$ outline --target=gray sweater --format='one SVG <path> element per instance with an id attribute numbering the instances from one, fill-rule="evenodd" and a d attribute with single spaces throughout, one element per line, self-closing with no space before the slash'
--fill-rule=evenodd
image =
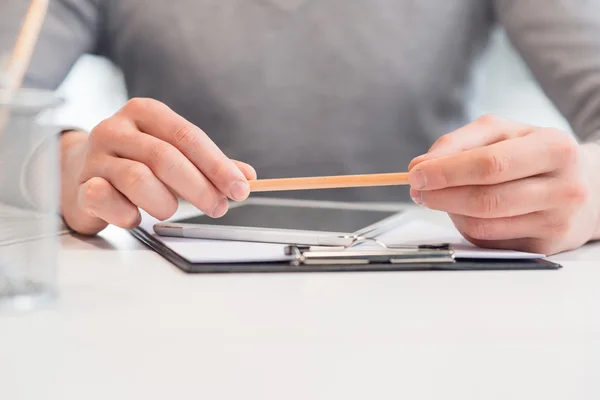
<path id="1" fill-rule="evenodd" d="M 50 13 L 27 79 L 27 86 L 56 89 L 82 53 L 105 55 L 124 71 L 129 96 L 157 98 L 206 131 L 228 156 L 253 164 L 261 177 L 388 172 L 405 170 L 411 158 L 423 153 L 440 136 L 466 123 L 473 68 L 487 44 L 492 27 L 500 22 L 550 99 L 554 102 L 582 141 L 600 137 L 600 0 L 184 0 L 51 0 Z M 407 199 L 407 188 L 375 188 L 371 189 L 347 189 L 301 194 L 305 196 L 370 201 Z M 28 2 L 24 0 L 2 0 L 0 7 L 0 49 L 10 49 Z"/>

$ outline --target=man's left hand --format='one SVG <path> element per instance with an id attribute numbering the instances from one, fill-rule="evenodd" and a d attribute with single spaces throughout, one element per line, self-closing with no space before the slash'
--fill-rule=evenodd
<path id="1" fill-rule="evenodd" d="M 528 251 L 549 255 L 579 247 L 598 235 L 600 208 L 596 194 L 600 173 L 597 167 L 598 145 L 581 145 L 568 133 L 553 129 L 535 127 L 508 121 L 492 116 L 484 116 L 471 124 L 441 137 L 426 154 L 414 159 L 409 166 L 411 190 L 411 196 L 416 203 L 448 213 L 456 227 L 467 240 L 478 246 Z"/>

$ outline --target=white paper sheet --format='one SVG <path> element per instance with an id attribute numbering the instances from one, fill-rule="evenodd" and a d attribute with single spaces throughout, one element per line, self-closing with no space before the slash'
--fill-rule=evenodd
<path id="1" fill-rule="evenodd" d="M 286 256 L 284 250 L 286 245 L 267 243 L 209 240 L 158 236 L 154 233 L 153 225 L 159 221 L 142 212 L 143 219 L 141 226 L 145 230 L 188 261 L 195 263 L 225 263 L 248 262 L 270 262 L 291 260 L 291 256 Z M 397 228 L 377 238 L 386 245 L 403 244 L 425 244 L 448 243 L 452 244 L 457 258 L 480 259 L 522 259 L 541 258 L 545 255 L 505 250 L 485 249 L 476 247 L 465 240 L 456 229 L 418 219 L 412 219 L 405 222 Z"/>
<path id="2" fill-rule="evenodd" d="M 456 229 L 436 224 L 421 220 L 411 220 L 401 226 L 378 237 L 380 241 L 387 245 L 402 244 L 427 244 L 450 243 L 455 251 L 456 258 L 479 259 L 485 258 L 492 259 L 520 259 L 541 258 L 545 255 L 508 250 L 487 249 L 477 247 L 464 239 Z"/>

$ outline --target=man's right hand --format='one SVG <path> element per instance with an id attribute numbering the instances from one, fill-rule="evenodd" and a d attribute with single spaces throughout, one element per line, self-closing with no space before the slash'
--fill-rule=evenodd
<path id="1" fill-rule="evenodd" d="M 129 229 L 138 225 L 141 220 L 139 208 L 161 221 L 167 219 L 176 212 L 178 204 L 177 196 L 186 200 L 211 217 L 218 218 L 227 212 L 229 199 L 241 201 L 249 197 L 248 179 L 256 179 L 256 171 L 247 164 L 229 159 L 202 130 L 187 121 L 164 104 L 150 99 L 132 99 L 118 113 L 102 122 L 89 134 L 75 131 L 67 133 L 61 137 L 61 213 L 70 228 L 82 234 L 95 234 L 110 224 Z"/>

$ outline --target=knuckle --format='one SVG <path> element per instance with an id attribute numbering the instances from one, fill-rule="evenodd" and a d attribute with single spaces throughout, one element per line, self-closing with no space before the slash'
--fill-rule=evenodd
<path id="1" fill-rule="evenodd" d="M 116 124 L 114 118 L 109 118 L 104 120 L 94 127 L 90 133 L 90 138 L 97 139 L 95 138 L 100 138 L 108 136 L 112 136 L 117 130 Z"/>
<path id="2" fill-rule="evenodd" d="M 217 177 L 219 173 L 226 170 L 227 168 L 227 161 L 225 160 L 219 160 L 214 164 L 210 170 L 210 171 L 212 177 Z"/>
<path id="3" fill-rule="evenodd" d="M 579 146 L 575 140 L 571 137 L 561 132 L 560 135 L 561 136 L 556 142 L 551 150 L 553 158 L 554 158 L 558 161 L 559 165 L 565 166 L 574 165 L 578 163 L 580 155 L 580 150 Z"/>
<path id="4" fill-rule="evenodd" d="M 161 141 L 155 144 L 151 147 L 149 156 L 151 164 L 158 167 L 164 165 L 170 157 L 169 156 L 170 150 L 169 146 L 165 143 Z"/>
<path id="5" fill-rule="evenodd" d="M 148 98 L 142 98 L 136 97 L 138 98 L 133 98 L 128 101 L 122 109 L 127 113 L 137 114 L 146 112 L 149 108 L 153 106 L 156 101 Z"/>
<path id="6" fill-rule="evenodd" d="M 431 149 L 436 148 L 442 148 L 451 147 L 454 141 L 453 135 L 449 133 L 443 135 L 436 140 Z"/>
<path id="7" fill-rule="evenodd" d="M 486 114 L 477 118 L 476 122 L 482 125 L 491 126 L 495 125 L 503 121 L 502 120 L 502 119 L 496 115 L 492 114 Z"/>
<path id="8" fill-rule="evenodd" d="M 466 234 L 475 239 L 482 240 L 487 240 L 491 238 L 491 231 L 490 226 L 486 220 L 474 218 L 469 220 L 466 224 Z"/>
<path id="9" fill-rule="evenodd" d="M 161 141 L 157 143 L 150 148 L 149 161 L 149 165 L 154 171 L 163 172 L 179 171 L 183 170 L 186 161 L 170 144 Z"/>
<path id="10" fill-rule="evenodd" d="M 486 190 L 481 190 L 479 194 L 474 197 L 474 209 L 478 212 L 485 215 L 493 214 L 501 210 L 503 203 L 498 193 L 493 190 L 488 189 Z"/>
<path id="11" fill-rule="evenodd" d="M 176 130 L 173 134 L 173 139 L 177 147 L 181 149 L 185 149 L 187 151 L 192 151 L 196 146 L 197 142 L 197 138 L 196 131 L 193 126 L 189 124 L 185 124 Z"/>
<path id="12" fill-rule="evenodd" d="M 454 186 L 457 181 L 456 175 L 452 169 L 445 167 L 440 167 L 433 170 L 433 174 L 439 178 L 442 187 L 449 187 Z"/>
<path id="13" fill-rule="evenodd" d="M 584 182 L 580 181 L 574 181 L 568 185 L 566 189 L 564 194 L 567 201 L 568 202 L 573 205 L 581 205 L 586 204 L 589 200 L 591 191 L 589 185 Z"/>
<path id="14" fill-rule="evenodd" d="M 86 204 L 99 204 L 107 200 L 110 195 L 110 189 L 108 182 L 101 178 L 95 177 L 90 179 L 83 184 L 83 195 L 85 199 Z"/>
<path id="15" fill-rule="evenodd" d="M 510 165 L 510 157 L 500 157 L 494 154 L 486 154 L 480 158 L 480 176 L 483 180 L 494 179 L 499 177 L 503 175 L 508 169 Z"/>
<path id="16" fill-rule="evenodd" d="M 136 163 L 130 166 L 126 172 L 126 181 L 128 189 L 142 186 L 143 188 L 152 174 L 148 167 L 140 163 Z"/>
<path id="17" fill-rule="evenodd" d="M 558 238 L 563 236 L 569 232 L 571 228 L 571 223 L 569 219 L 557 219 L 551 220 L 546 228 L 552 237 Z"/>
<path id="18" fill-rule="evenodd" d="M 99 145 L 108 142 L 116 142 L 122 144 L 123 141 L 126 134 L 130 132 L 130 127 L 125 119 L 116 117 L 111 117 L 101 122 L 95 127 L 94 127 L 90 133 L 89 139 L 92 146 Z"/>

